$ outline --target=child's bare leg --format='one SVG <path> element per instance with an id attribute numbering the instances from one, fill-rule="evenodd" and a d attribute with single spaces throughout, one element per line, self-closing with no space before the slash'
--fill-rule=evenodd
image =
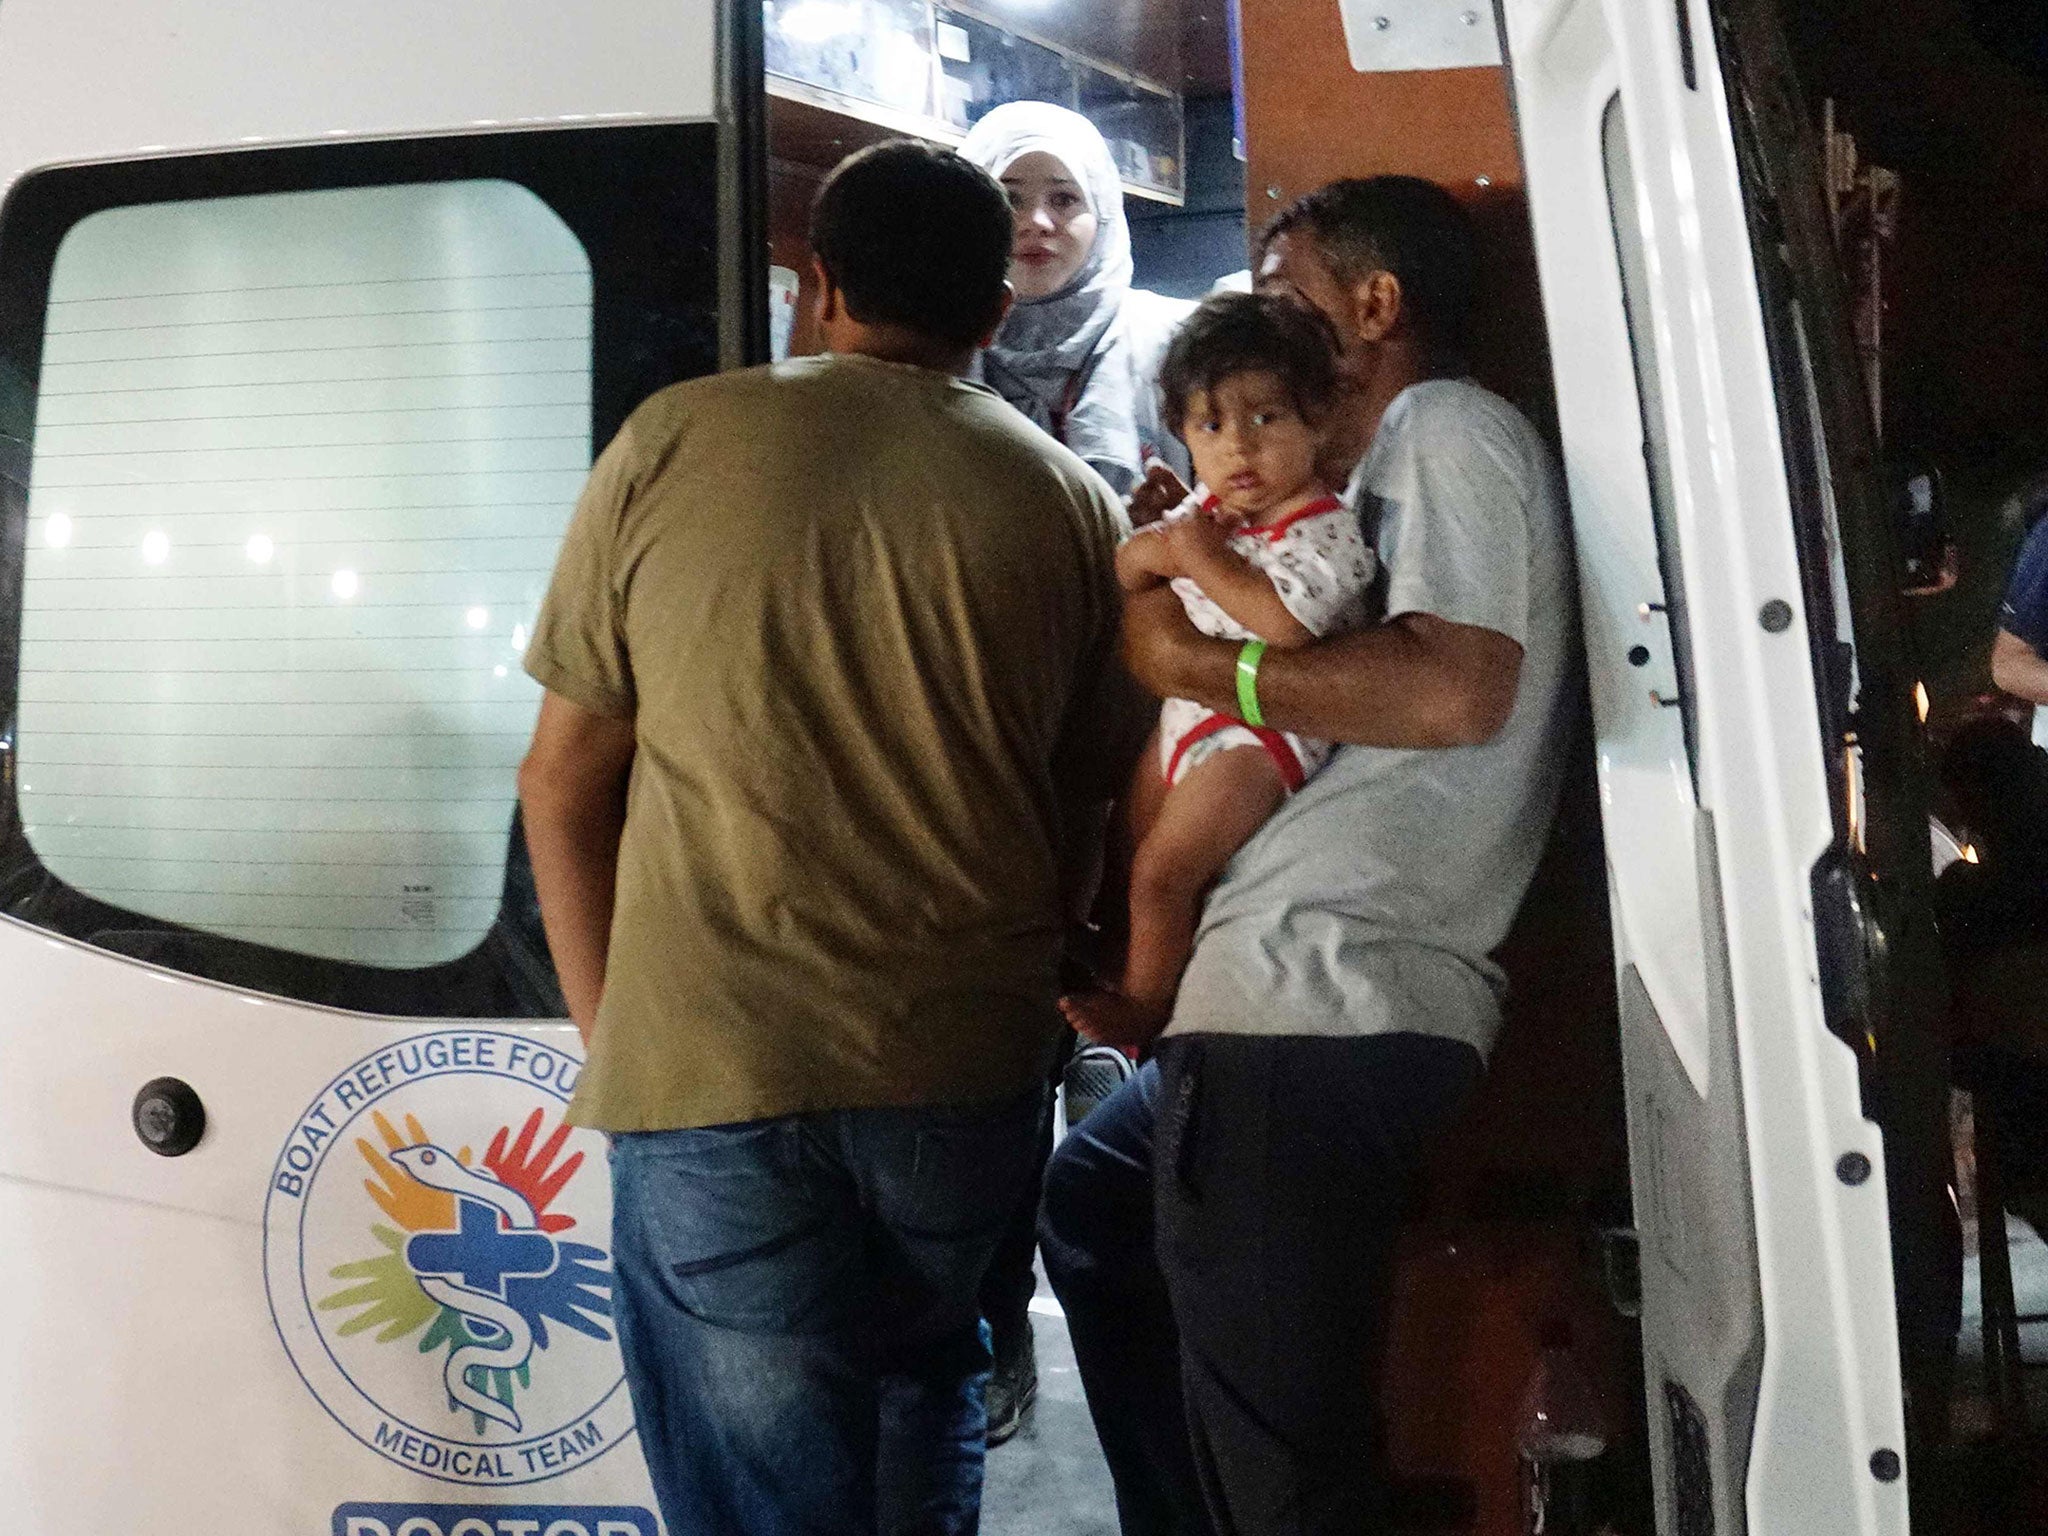
<path id="1" fill-rule="evenodd" d="M 1285 786 L 1271 757 L 1260 747 L 1240 747 L 1216 753 L 1187 774 L 1167 795 L 1134 858 L 1130 878 L 1130 939 L 1123 986 L 1117 993 L 1096 992 L 1062 999 L 1061 1007 L 1077 1030 L 1111 1044 L 1141 1044 L 1165 1025 L 1190 951 L 1204 893 L 1230 859 L 1272 814 L 1285 797 Z"/>
<path id="2" fill-rule="evenodd" d="M 1144 751 L 1135 766 L 1123 810 L 1126 832 L 1133 850 L 1143 843 L 1157 818 L 1168 791 L 1161 769 L 1161 755 L 1159 730 L 1156 725 L 1147 739 Z"/>
<path id="3" fill-rule="evenodd" d="M 1155 726 L 1132 773 L 1130 785 L 1120 799 L 1110 823 L 1103 852 L 1101 880 L 1093 910 L 1099 947 L 1089 956 L 1096 975 L 1106 978 L 1121 975 L 1122 957 L 1128 941 L 1129 879 L 1134 856 L 1167 793 L 1160 769 L 1159 733 Z"/>
<path id="4" fill-rule="evenodd" d="M 1247 746 L 1215 753 L 1184 776 L 1167 794 L 1134 859 L 1131 880 L 1131 941 L 1122 991 L 1138 1003 L 1163 1015 L 1170 1009 L 1191 950 L 1203 896 L 1231 858 L 1271 816 L 1286 796 L 1277 766 L 1264 748 Z"/>

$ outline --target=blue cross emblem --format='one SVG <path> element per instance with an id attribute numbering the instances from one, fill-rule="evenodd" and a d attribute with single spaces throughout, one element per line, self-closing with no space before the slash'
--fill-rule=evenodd
<path id="1" fill-rule="evenodd" d="M 457 1277 L 466 1288 L 503 1297 L 507 1277 L 544 1276 L 554 1271 L 557 1256 L 554 1239 L 540 1232 L 501 1232 L 498 1211 L 482 1203 L 457 1196 L 461 1225 L 458 1233 L 418 1233 L 408 1239 L 404 1256 L 415 1274 Z"/>

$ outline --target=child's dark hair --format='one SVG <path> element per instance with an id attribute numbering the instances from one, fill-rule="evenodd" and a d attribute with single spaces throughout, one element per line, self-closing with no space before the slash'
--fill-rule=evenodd
<path id="1" fill-rule="evenodd" d="M 825 181 L 814 202 L 809 241 L 830 278 L 842 290 L 849 313 L 863 323 L 900 325 L 929 338 L 959 346 L 975 345 L 999 319 L 1013 237 L 1013 218 L 1005 191 L 991 175 L 954 152 L 907 139 L 873 145 L 842 162 Z"/>
<path id="2" fill-rule="evenodd" d="M 1170 343 L 1160 374 L 1165 424 L 1181 437 L 1194 395 L 1211 393 L 1228 377 L 1249 372 L 1271 373 L 1280 380 L 1305 420 L 1318 424 L 1331 410 L 1338 392 L 1337 343 L 1332 329 L 1319 313 L 1304 304 L 1277 295 L 1232 292 L 1213 295 L 1195 310 Z"/>

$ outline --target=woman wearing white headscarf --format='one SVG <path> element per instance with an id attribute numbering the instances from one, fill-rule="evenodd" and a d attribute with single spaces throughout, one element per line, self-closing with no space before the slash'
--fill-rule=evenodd
<path id="1" fill-rule="evenodd" d="M 1078 113 L 1044 102 L 1016 102 L 992 109 L 971 131 L 959 152 L 1003 181 L 1017 216 L 1010 276 L 1018 301 L 982 361 L 983 379 L 1004 398 L 1088 462 L 1121 494 L 1128 494 L 1144 475 L 1147 457 L 1161 457 L 1185 475 L 1184 451 L 1159 420 L 1156 379 L 1166 346 L 1193 304 L 1131 288 L 1132 256 L 1119 173 L 1100 132 Z"/>

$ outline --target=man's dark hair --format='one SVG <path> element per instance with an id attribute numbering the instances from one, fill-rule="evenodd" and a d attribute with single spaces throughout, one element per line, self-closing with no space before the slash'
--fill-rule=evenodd
<path id="1" fill-rule="evenodd" d="M 1013 239 L 1013 220 L 1006 193 L 994 178 L 956 153 L 908 139 L 875 145 L 846 159 L 827 178 L 812 207 L 811 247 L 855 319 L 868 324 L 894 324 L 949 345 L 971 347 L 982 339 L 998 317 Z"/>
<path id="2" fill-rule="evenodd" d="M 1305 419 L 1317 424 L 1329 413 L 1338 392 L 1336 336 L 1320 314 L 1303 304 L 1275 294 L 1220 293 L 1201 303 L 1176 334 L 1161 365 L 1160 380 L 1166 426 L 1182 437 L 1191 399 L 1198 394 L 1211 394 L 1227 377 L 1248 372 L 1267 372 L 1279 378 Z"/>
<path id="3" fill-rule="evenodd" d="M 1377 271 L 1389 272 L 1400 284 L 1403 310 L 1436 364 L 1462 363 L 1477 281 L 1477 243 L 1468 213 L 1443 187 L 1420 178 L 1390 175 L 1333 182 L 1296 200 L 1267 226 L 1260 237 L 1261 251 L 1281 234 L 1308 235 L 1336 279 L 1350 287 Z"/>

